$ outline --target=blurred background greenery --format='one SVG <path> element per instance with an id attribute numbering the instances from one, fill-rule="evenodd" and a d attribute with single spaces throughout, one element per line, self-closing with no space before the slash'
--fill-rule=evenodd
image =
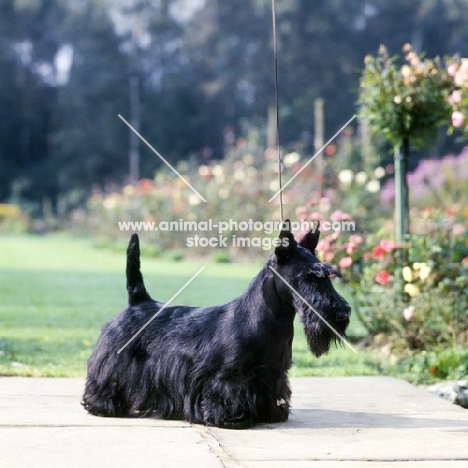
<path id="1" fill-rule="evenodd" d="M 141 177 L 152 177 L 163 164 L 144 144 L 130 143 L 130 131 L 116 115 L 121 115 L 137 127 L 149 142 L 174 165 L 179 161 L 192 161 L 190 169 L 223 158 L 247 138 L 265 149 L 274 137 L 269 129 L 269 110 L 274 103 L 271 10 L 271 0 L 86 0 L 78 2 L 67 0 L 0 0 L 0 201 L 18 204 L 31 216 L 38 219 L 58 214 L 63 220 L 73 208 L 84 206 L 93 189 L 109 192 Z M 366 54 L 375 54 L 382 42 L 391 54 L 400 53 L 404 44 L 411 41 L 416 52 L 424 51 L 429 56 L 452 54 L 468 55 L 468 3 L 463 0 L 341 0 L 327 1 L 277 0 L 281 138 L 286 151 L 298 151 L 304 156 L 313 154 L 315 133 L 314 104 L 317 97 L 325 100 L 325 142 L 356 110 L 360 76 Z M 412 155 L 410 169 L 414 168 L 421 157 L 436 157 L 461 150 L 462 144 L 440 132 L 433 150 Z M 391 161 L 386 147 L 377 150 L 377 164 Z M 141 162 L 130 170 L 129 159 L 139 153 Z"/>
<path id="2" fill-rule="evenodd" d="M 0 0 L 0 375 L 81 375 L 101 325 L 125 305 L 123 263 L 129 232 L 118 229 L 121 221 L 235 220 L 278 221 L 278 201 L 267 203 L 278 188 L 275 133 L 271 0 L 85 0 Z M 277 0 L 281 139 L 285 180 L 298 175 L 284 193 L 285 215 L 294 220 L 355 221 L 356 231 L 323 234 L 318 256 L 341 267 L 345 280 L 336 287 L 352 300 L 354 312 L 349 337 L 360 350 L 357 356 L 343 348 L 316 362 L 309 353 L 298 326 L 294 348 L 294 375 L 333 375 L 391 373 L 419 382 L 468 376 L 468 300 L 466 279 L 468 275 L 468 148 L 461 132 L 447 132 L 450 123 L 423 136 L 417 151 L 412 147 L 409 162 L 410 234 L 401 245 L 393 243 L 394 167 L 383 112 L 394 123 L 394 113 L 407 121 L 418 93 L 410 78 L 418 78 L 418 59 L 403 67 L 395 56 L 410 42 L 412 54 L 468 57 L 468 3 L 464 0 Z M 142 232 L 145 267 L 154 296 L 163 301 L 176 291 L 200 261 L 211 263 L 209 272 L 179 302 L 204 305 L 228 301 L 241 292 L 258 270 L 268 254 L 263 248 L 187 249 L 187 232 Z M 445 77 L 460 81 L 436 109 L 452 113 L 452 127 L 468 129 L 468 61 L 462 58 L 453 74 L 448 66 Z M 373 96 L 373 122 L 356 119 L 303 171 L 302 166 L 357 110 L 362 83 Z M 365 63 L 379 65 L 372 58 L 384 43 L 392 71 L 404 86 L 395 96 L 391 78 L 379 72 L 362 80 Z M 204 203 L 117 117 L 122 114 L 208 201 Z M 432 66 L 423 75 L 431 82 Z M 386 94 L 375 87 L 384 81 Z M 382 135 L 372 135 L 373 128 L 380 128 Z"/>

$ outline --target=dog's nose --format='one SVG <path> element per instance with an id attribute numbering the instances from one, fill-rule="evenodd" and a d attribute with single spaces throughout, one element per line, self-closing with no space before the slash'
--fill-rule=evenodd
<path id="1" fill-rule="evenodd" d="M 342 309 L 336 312 L 336 320 L 339 321 L 343 321 L 348 320 L 351 310 L 351 309 L 348 305 L 348 307 Z"/>

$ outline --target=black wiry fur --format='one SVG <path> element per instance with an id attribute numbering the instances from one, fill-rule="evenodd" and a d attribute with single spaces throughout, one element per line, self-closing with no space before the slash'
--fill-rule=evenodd
<path id="1" fill-rule="evenodd" d="M 333 267 L 318 261 L 314 254 L 320 233 L 308 233 L 298 245 L 288 229 L 280 233 L 280 240 L 288 245 L 279 245 L 243 295 L 226 304 L 212 307 L 192 307 L 171 305 L 158 313 L 164 304 L 151 299 L 146 290 L 140 270 L 138 235 L 132 234 L 127 253 L 127 272 L 128 307 L 105 325 L 89 363 L 83 406 L 93 415 L 113 417 L 153 417 L 169 419 L 184 419 L 190 422 L 235 429 L 248 428 L 257 423 L 283 422 L 288 419 L 291 393 L 286 373 L 291 365 L 294 315 L 299 314 L 312 352 L 317 356 L 326 352 L 337 337 L 320 318 L 291 291 L 269 268 L 274 268 L 328 322 L 343 336 L 349 322 L 350 306 L 334 289 L 329 277 L 338 273 Z M 156 317 L 144 331 L 118 355 L 117 351 L 157 313 Z"/>

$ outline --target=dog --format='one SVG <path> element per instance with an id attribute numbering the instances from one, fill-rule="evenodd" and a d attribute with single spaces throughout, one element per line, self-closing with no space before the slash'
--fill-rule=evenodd
<path id="1" fill-rule="evenodd" d="M 351 311 L 349 304 L 334 288 L 330 278 L 340 274 L 332 265 L 318 261 L 314 253 L 320 234 L 318 228 L 309 232 L 297 243 L 286 220 L 279 236 L 276 249 L 242 295 L 223 305 L 204 307 L 168 305 L 152 299 L 146 290 L 140 268 L 139 240 L 137 234 L 132 234 L 128 248 L 126 274 L 129 306 L 104 326 L 96 346 L 88 362 L 88 372 L 82 404 L 90 414 L 107 417 L 151 417 L 178 420 L 230 429 L 245 429 L 260 423 L 285 422 L 289 416 L 291 393 L 287 373 L 292 363 L 293 322 L 296 314 L 300 317 L 311 352 L 317 357 L 328 351 L 332 343 L 345 336 Z"/>

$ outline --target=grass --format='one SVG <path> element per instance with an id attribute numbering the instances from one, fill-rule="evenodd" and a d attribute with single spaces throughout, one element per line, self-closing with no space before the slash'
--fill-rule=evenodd
<path id="1" fill-rule="evenodd" d="M 125 257 L 123 253 L 96 248 L 90 240 L 73 238 L 69 235 L 25 236 L 1 235 L 0 240 L 0 375 L 35 376 L 85 376 L 86 362 L 98 337 L 102 325 L 126 305 L 125 275 Z M 180 304 L 213 305 L 228 301 L 240 294 L 260 269 L 261 264 L 209 264 L 202 274 L 177 297 L 176 302 Z M 300 325 L 296 323 L 296 333 L 293 346 L 293 376 L 316 375 L 369 375 L 378 373 L 368 354 L 362 351 L 355 354 L 346 347 L 335 349 L 318 360 L 309 353 Z M 152 296 L 162 301 L 167 300 L 201 267 L 199 263 L 171 263 L 142 256 L 142 266 L 146 284 Z M 349 335 L 359 335 L 362 330 L 354 319 L 350 326 Z"/>

